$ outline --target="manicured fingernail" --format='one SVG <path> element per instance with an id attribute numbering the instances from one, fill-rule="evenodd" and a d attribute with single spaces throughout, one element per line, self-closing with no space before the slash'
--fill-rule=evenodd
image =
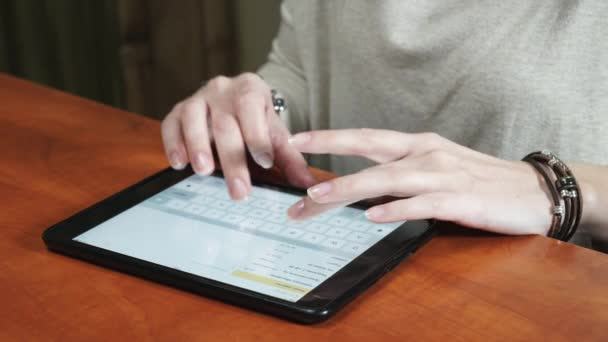
<path id="1" fill-rule="evenodd" d="M 232 199 L 237 200 L 247 200 L 247 189 L 244 182 L 241 179 L 237 178 L 232 181 L 231 193 L 232 191 Z"/>
<path id="2" fill-rule="evenodd" d="M 265 169 L 269 169 L 273 167 L 273 162 L 272 158 L 270 154 L 265 152 L 261 152 L 259 153 L 252 153 L 252 157 L 256 163 Z"/>
<path id="3" fill-rule="evenodd" d="M 365 211 L 365 215 L 367 219 L 372 220 L 380 220 L 384 214 L 385 212 L 385 210 L 381 207 L 373 207 Z"/>
<path id="4" fill-rule="evenodd" d="M 182 160 L 179 153 L 176 151 L 172 151 L 169 156 L 169 160 L 170 164 L 174 169 L 179 170 L 183 169 L 186 165 Z"/>
<path id="5" fill-rule="evenodd" d="M 304 198 L 293 205 L 288 211 L 288 215 L 293 218 L 298 218 L 296 217 L 300 216 L 303 211 L 305 206 L 305 203 Z"/>
<path id="6" fill-rule="evenodd" d="M 295 135 L 294 135 L 288 139 L 288 143 L 294 146 L 297 146 L 302 145 L 310 141 L 312 137 L 310 133 L 304 132 L 306 133 L 299 133 Z"/>
<path id="7" fill-rule="evenodd" d="M 324 196 L 330 192 L 332 188 L 331 184 L 327 182 L 326 182 L 315 185 L 307 190 L 308 195 L 314 200 L 318 199 Z"/>
<path id="8" fill-rule="evenodd" d="M 201 153 L 196 154 L 194 158 L 193 167 L 196 173 L 201 174 L 207 174 L 209 173 L 211 169 L 211 165 L 210 160 L 207 154 L 201 152 Z"/>

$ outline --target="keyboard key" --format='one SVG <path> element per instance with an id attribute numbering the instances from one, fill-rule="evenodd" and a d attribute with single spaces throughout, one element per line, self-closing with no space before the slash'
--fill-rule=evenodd
<path id="1" fill-rule="evenodd" d="M 237 224 L 245 220 L 245 218 L 244 216 L 232 213 L 228 213 L 228 214 L 221 218 L 221 221 L 234 225 L 239 225 Z"/>
<path id="2" fill-rule="evenodd" d="M 148 200 L 152 203 L 159 204 L 163 204 L 169 201 L 170 199 L 171 198 L 167 197 L 160 195 L 158 195 Z"/>
<path id="3" fill-rule="evenodd" d="M 213 197 L 214 197 L 219 200 L 230 201 L 232 200 L 228 192 L 227 188 L 222 188 L 214 193 Z"/>
<path id="4" fill-rule="evenodd" d="M 198 184 L 202 184 L 208 177 L 209 176 L 205 176 L 194 174 L 196 175 L 193 175 L 188 179 Z"/>
<path id="5" fill-rule="evenodd" d="M 297 238 L 303 234 L 304 232 L 303 230 L 292 227 L 289 227 L 280 233 L 280 235 L 292 238 Z"/>
<path id="6" fill-rule="evenodd" d="M 290 206 L 289 204 L 274 202 L 275 203 L 271 203 L 268 208 L 270 211 L 279 212 L 286 212 L 287 210 Z"/>
<path id="7" fill-rule="evenodd" d="M 173 198 L 182 200 L 187 201 L 189 201 L 196 197 L 196 193 L 182 190 L 180 189 L 173 189 L 173 188 L 168 191 L 167 190 L 167 194 Z"/>
<path id="8" fill-rule="evenodd" d="M 209 196 L 213 196 L 217 191 L 218 193 L 218 189 L 216 188 L 205 185 L 201 186 L 199 186 L 196 190 L 196 192 L 200 195 Z"/>
<path id="9" fill-rule="evenodd" d="M 349 226 L 351 222 L 351 220 L 338 216 L 334 216 L 336 217 L 332 217 L 328 222 L 330 224 L 340 227 L 345 227 L 345 228 Z"/>
<path id="10" fill-rule="evenodd" d="M 198 204 L 206 207 L 210 205 L 214 200 L 212 197 L 209 197 L 205 195 L 198 195 L 192 199 L 191 202 L 196 203 Z"/>
<path id="11" fill-rule="evenodd" d="M 272 204 L 273 203 L 267 200 L 252 197 L 252 199 L 250 205 L 257 208 L 264 209 L 268 209 Z"/>
<path id="12" fill-rule="evenodd" d="M 367 248 L 367 246 L 361 244 L 353 243 L 348 243 L 341 249 L 344 251 L 351 253 L 355 253 L 359 254 L 364 252 Z"/>
<path id="13" fill-rule="evenodd" d="M 371 234 L 360 232 L 352 232 L 351 234 L 347 236 L 347 240 L 359 243 L 365 243 L 371 240 L 372 236 Z"/>
<path id="14" fill-rule="evenodd" d="M 231 202 L 231 204 L 230 211 L 238 214 L 248 216 L 248 214 L 251 209 L 248 205 L 243 202 Z"/>
<path id="15" fill-rule="evenodd" d="M 231 209 L 232 205 L 230 202 L 222 200 L 216 200 L 211 203 L 212 206 L 218 209 L 225 210 Z"/>
<path id="16" fill-rule="evenodd" d="M 274 192 L 274 191 L 267 189 L 256 189 L 255 197 L 257 198 L 276 201 L 281 199 L 281 195 L 283 195 L 284 194 Z"/>
<path id="17" fill-rule="evenodd" d="M 205 177 L 200 181 L 204 184 L 210 187 L 219 188 L 221 188 L 225 186 L 225 182 L 222 178 L 213 176 L 208 176 L 210 177 Z"/>
<path id="18" fill-rule="evenodd" d="M 288 225 L 294 227 L 296 227 L 300 229 L 303 229 L 311 223 L 306 220 L 288 220 Z"/>
<path id="19" fill-rule="evenodd" d="M 322 213 L 313 217 L 312 218 L 313 221 L 322 222 L 324 222 L 328 220 L 331 216 L 331 214 L 327 212 L 323 212 L 325 213 Z"/>
<path id="20" fill-rule="evenodd" d="M 307 231 L 300 239 L 301 241 L 317 244 L 324 240 L 327 237 L 323 236 L 325 235 L 308 232 Z"/>
<path id="21" fill-rule="evenodd" d="M 340 238 L 344 238 L 350 231 L 346 229 L 333 227 L 334 228 L 328 229 L 326 233 L 328 236 Z"/>
<path id="22" fill-rule="evenodd" d="M 321 223 L 313 222 L 306 226 L 306 230 L 317 233 L 324 233 L 330 228 L 327 224 Z"/>
<path id="23" fill-rule="evenodd" d="M 363 210 L 354 208 L 346 207 L 342 207 L 341 209 L 340 216 L 348 218 L 352 220 L 361 218 L 365 219 L 364 212 Z"/>
<path id="24" fill-rule="evenodd" d="M 242 221 L 239 225 L 240 228 L 251 229 L 257 229 L 263 225 L 265 223 L 262 221 L 257 219 L 251 218 L 246 218 L 246 219 Z"/>
<path id="25" fill-rule="evenodd" d="M 183 211 L 192 214 L 197 215 L 201 215 L 204 211 L 204 207 L 200 205 L 194 204 L 190 204 L 183 208 Z"/>
<path id="26" fill-rule="evenodd" d="M 263 219 L 269 215 L 271 213 L 265 209 L 253 208 L 246 214 L 251 217 L 259 219 Z"/>
<path id="27" fill-rule="evenodd" d="M 280 231 L 285 227 L 277 224 L 265 222 L 261 227 L 260 225 L 259 231 L 265 232 L 267 233 L 276 234 L 280 232 Z"/>
<path id="28" fill-rule="evenodd" d="M 212 208 L 205 211 L 204 217 L 207 218 L 217 220 L 226 215 L 227 213 L 223 211 L 215 209 Z"/>
<path id="29" fill-rule="evenodd" d="M 346 241 L 334 238 L 329 238 L 322 242 L 321 241 L 321 245 L 327 247 L 337 249 L 342 248 L 340 247 L 344 246 L 345 242 Z"/>
<path id="30" fill-rule="evenodd" d="M 187 191 L 196 192 L 196 191 L 200 186 L 200 184 L 192 181 L 190 180 L 185 180 L 181 182 L 175 185 L 174 184 L 174 188 Z"/>
<path id="31" fill-rule="evenodd" d="M 283 224 L 287 222 L 288 218 L 286 213 L 272 213 L 265 218 L 268 221 L 279 224 Z"/>
<path id="32" fill-rule="evenodd" d="M 183 200 L 175 199 L 170 199 L 166 204 L 165 202 L 165 206 L 171 209 L 179 210 L 183 208 L 189 204 L 189 202 Z"/>
<path id="33" fill-rule="evenodd" d="M 374 225 L 374 224 L 367 221 L 367 222 L 356 221 L 352 221 L 349 225 L 348 228 L 352 230 L 363 232 L 367 231 L 370 227 Z"/>

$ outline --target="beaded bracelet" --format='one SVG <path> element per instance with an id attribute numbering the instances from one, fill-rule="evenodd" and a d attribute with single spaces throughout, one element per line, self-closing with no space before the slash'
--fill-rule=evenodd
<path id="1" fill-rule="evenodd" d="M 559 159 L 551 152 L 545 150 L 531 153 L 526 156 L 522 160 L 532 165 L 539 173 L 543 178 L 549 189 L 554 205 L 552 209 L 553 218 L 551 227 L 547 236 L 564 241 L 568 241 L 576 231 L 580 222 L 582 215 L 582 202 L 580 189 L 576 180 L 570 169 Z M 552 173 L 553 177 L 549 174 Z"/>

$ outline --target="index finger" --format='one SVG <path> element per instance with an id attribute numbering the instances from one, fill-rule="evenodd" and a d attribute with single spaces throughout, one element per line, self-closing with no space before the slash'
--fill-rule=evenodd
<path id="1" fill-rule="evenodd" d="M 317 203 L 312 200 L 308 195 L 291 206 L 288 210 L 288 214 L 290 218 L 297 220 L 301 220 L 309 218 L 315 216 L 332 209 L 340 207 L 346 206 L 355 202 L 356 201 L 350 201 L 338 202 L 323 204 Z"/>
<path id="2" fill-rule="evenodd" d="M 330 154 L 359 156 L 383 163 L 404 157 L 407 152 L 412 139 L 406 134 L 395 131 L 363 128 L 364 129 L 319 130 L 300 133 L 296 134 L 289 140 L 290 144 L 295 147 L 301 152 L 319 154 Z"/>
<path id="3" fill-rule="evenodd" d="M 289 143 L 303 153 L 347 155 L 364 157 L 379 163 L 385 163 L 412 156 L 422 155 L 437 150 L 443 150 L 462 157 L 469 157 L 499 165 L 503 164 L 501 160 L 455 143 L 433 132 L 419 133 L 406 133 L 390 130 L 363 128 L 359 129 L 321 130 L 299 133 L 290 138 Z"/>

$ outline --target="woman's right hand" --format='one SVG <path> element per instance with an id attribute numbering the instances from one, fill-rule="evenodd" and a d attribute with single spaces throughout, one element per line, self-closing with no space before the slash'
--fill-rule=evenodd
<path id="1" fill-rule="evenodd" d="M 246 162 L 247 149 L 255 162 L 262 167 L 268 169 L 275 164 L 281 169 L 292 184 L 302 187 L 308 187 L 314 183 L 314 179 L 308 170 L 306 162 L 301 153 L 288 143 L 290 133 L 273 108 L 270 88 L 257 74 L 245 73 L 233 78 L 221 76 L 214 78 L 190 97 L 178 103 L 164 119 L 161 127 L 164 147 L 171 166 L 176 169 L 183 169 L 189 162 L 197 174 L 208 175 L 215 169 L 210 142 L 214 141 L 225 178 L 228 184 L 231 198 L 237 200 L 245 199 L 251 190 L 250 176 Z"/>

